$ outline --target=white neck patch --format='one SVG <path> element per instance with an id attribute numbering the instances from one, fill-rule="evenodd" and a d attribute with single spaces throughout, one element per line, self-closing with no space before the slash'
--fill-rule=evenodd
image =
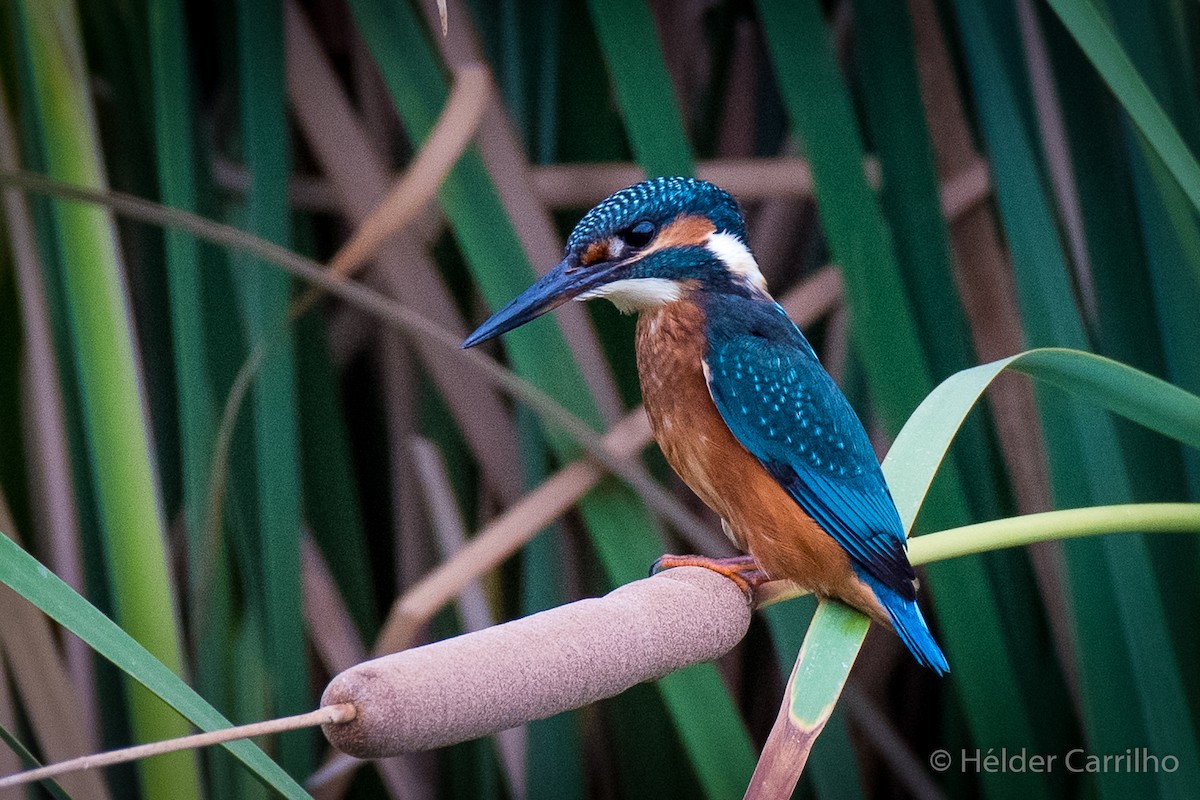
<path id="1" fill-rule="evenodd" d="M 576 299 L 581 301 L 599 298 L 608 298 L 621 313 L 629 313 L 668 304 L 679 299 L 683 293 L 683 287 L 677 281 L 661 278 L 631 278 L 611 282 L 579 295 Z"/>
<path id="2" fill-rule="evenodd" d="M 752 286 L 766 292 L 767 284 L 751 252 L 741 240 L 727 232 L 717 232 L 709 235 L 705 245 L 708 250 L 718 257 L 730 272 Z"/>

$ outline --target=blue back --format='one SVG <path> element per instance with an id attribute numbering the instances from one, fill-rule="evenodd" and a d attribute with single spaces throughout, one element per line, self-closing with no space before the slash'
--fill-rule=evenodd
<path id="1" fill-rule="evenodd" d="M 734 435 L 813 519 L 847 551 L 855 567 L 910 601 L 915 598 L 914 573 L 906 558 L 904 530 L 864 428 L 843 394 L 820 364 L 811 346 L 780 306 L 767 297 L 703 291 L 699 293 L 707 318 L 709 386 L 715 405 Z"/>

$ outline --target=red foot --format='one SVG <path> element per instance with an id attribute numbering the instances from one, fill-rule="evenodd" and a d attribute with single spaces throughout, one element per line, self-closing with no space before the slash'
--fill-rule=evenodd
<path id="1" fill-rule="evenodd" d="M 739 587 L 747 597 L 748 601 L 754 603 L 754 591 L 756 587 L 771 580 L 751 555 L 746 555 L 723 558 L 716 558 L 694 555 L 667 555 L 660 556 L 651 567 L 650 574 L 654 575 L 663 570 L 676 567 L 695 566 L 706 568 L 725 576 Z"/>

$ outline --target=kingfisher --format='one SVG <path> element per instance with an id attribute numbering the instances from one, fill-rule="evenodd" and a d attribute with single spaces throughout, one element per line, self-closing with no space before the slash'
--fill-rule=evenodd
<path id="1" fill-rule="evenodd" d="M 842 600 L 897 633 L 919 663 L 943 675 L 949 667 L 917 604 L 917 579 L 907 556 L 905 531 L 863 425 L 796 325 L 772 296 L 747 244 L 746 223 L 734 197 L 710 182 L 684 177 L 659 177 L 619 190 L 590 210 L 570 233 L 561 262 L 484 323 L 462 343 L 465 349 L 514 329 L 572 299 L 608 298 L 622 313 L 638 313 L 635 346 L 644 404 L 655 438 L 672 468 L 721 519 L 724 532 L 745 555 L 722 559 L 697 556 L 663 556 L 655 569 L 696 564 L 722 572 L 752 596 L 753 587 L 767 580 L 787 579 L 821 597 Z"/>

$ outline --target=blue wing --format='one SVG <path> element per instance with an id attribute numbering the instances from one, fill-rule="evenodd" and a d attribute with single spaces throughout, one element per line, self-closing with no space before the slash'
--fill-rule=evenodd
<path id="1" fill-rule="evenodd" d="M 808 342 L 779 306 L 771 302 L 727 295 L 709 301 L 720 306 L 709 309 L 707 367 L 709 388 L 716 407 L 736 438 L 755 456 L 799 505 L 847 551 L 856 567 L 909 601 L 915 599 L 914 572 L 906 557 L 903 527 L 866 434 L 852 407 L 819 362 Z"/>

